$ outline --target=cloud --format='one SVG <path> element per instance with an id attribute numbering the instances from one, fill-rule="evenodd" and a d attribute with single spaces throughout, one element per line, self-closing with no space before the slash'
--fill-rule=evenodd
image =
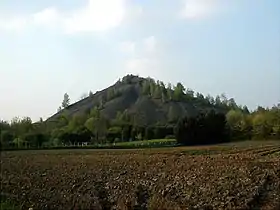
<path id="1" fill-rule="evenodd" d="M 158 41 L 155 36 L 151 36 L 146 38 L 145 38 L 137 42 L 133 42 L 129 41 L 121 43 L 120 46 L 120 51 L 122 52 L 129 53 L 130 56 L 125 60 L 124 65 L 126 73 L 127 74 L 134 74 L 142 76 L 157 76 L 158 72 L 161 68 L 161 64 L 159 56 L 159 46 Z"/>
<path id="2" fill-rule="evenodd" d="M 222 0 L 184 0 L 184 6 L 182 10 L 181 11 L 180 15 L 182 18 L 193 19 L 201 19 L 205 18 L 210 17 L 216 14 L 220 11 L 222 3 Z"/>
<path id="3" fill-rule="evenodd" d="M 126 7 L 125 0 L 89 0 L 88 5 L 84 8 L 80 9 L 76 11 L 68 17 L 63 20 L 63 25 L 66 32 L 71 33 L 79 32 L 96 31 L 104 31 L 109 29 L 114 28 L 120 25 L 124 19 Z"/>
<path id="4" fill-rule="evenodd" d="M 32 15 L 32 22 L 33 20 L 34 24 L 43 25 L 50 25 L 50 26 L 57 23 L 58 22 L 60 18 L 60 14 L 59 13 L 56 9 L 57 8 L 47 8 L 43 10 Z"/>
<path id="5" fill-rule="evenodd" d="M 55 26 L 60 28 L 64 32 L 70 34 L 80 33 L 85 32 L 102 31 L 106 31 L 120 26 L 123 22 L 127 14 L 127 0 L 88 0 L 87 4 L 70 12 L 64 11 L 60 11 L 54 7 L 50 8 L 46 8 L 41 11 L 22 17 L 15 17 L 3 19 L 0 19 L 0 30 L 16 30 L 16 31 L 25 29 L 28 25 L 36 26 L 53 27 Z M 136 13 L 139 13 L 139 8 Z"/>
<path id="6" fill-rule="evenodd" d="M 10 31 L 11 30 L 16 31 L 20 31 L 26 27 L 28 22 L 28 20 L 24 17 L 14 17 L 16 18 L 8 19 L 0 19 L 0 30 L 3 29 L 1 30 L 6 30 Z"/>

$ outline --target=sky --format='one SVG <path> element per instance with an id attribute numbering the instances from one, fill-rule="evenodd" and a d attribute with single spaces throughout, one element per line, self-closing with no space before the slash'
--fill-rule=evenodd
<path id="1" fill-rule="evenodd" d="M 111 85 L 127 74 L 133 74 L 175 84 L 180 81 L 186 88 L 190 88 L 205 95 L 209 94 L 215 96 L 224 92 L 228 98 L 234 97 L 238 104 L 246 105 L 252 110 L 259 105 L 269 107 L 280 102 L 280 0 L 274 0 L 88 0 L 50 0 L 46 1 L 28 0 L 0 0 L 0 119 L 9 121 L 14 117 L 30 116 L 36 122 L 41 116 L 44 120 L 54 114 L 62 102 L 64 93 L 68 93 L 72 102 L 78 101 L 82 95 L 90 91 L 95 92 Z"/>

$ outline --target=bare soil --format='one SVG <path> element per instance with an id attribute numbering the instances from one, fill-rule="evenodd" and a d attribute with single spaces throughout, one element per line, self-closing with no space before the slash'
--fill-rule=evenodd
<path id="1" fill-rule="evenodd" d="M 234 146 L 193 147 L 135 150 L 90 150 L 34 151 L 1 152 L 1 192 L 3 197 L 25 209 L 31 208 L 36 209 L 105 209 L 157 209 L 161 210 L 182 209 L 255 209 L 276 210 L 280 209 L 280 144 L 273 144 L 236 147 Z"/>

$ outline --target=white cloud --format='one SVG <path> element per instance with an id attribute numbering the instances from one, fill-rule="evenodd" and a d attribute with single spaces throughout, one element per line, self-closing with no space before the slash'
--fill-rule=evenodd
<path id="1" fill-rule="evenodd" d="M 200 19 L 209 17 L 216 14 L 221 8 L 220 7 L 222 3 L 221 0 L 184 0 L 184 5 L 183 9 L 180 14 L 181 17 L 189 19 Z"/>
<path id="2" fill-rule="evenodd" d="M 42 25 L 49 25 L 56 24 L 58 20 L 59 22 L 60 17 L 58 11 L 57 12 L 56 8 L 47 8 L 43 10 L 34 14 L 33 15 L 33 21 L 35 24 Z"/>
<path id="3" fill-rule="evenodd" d="M 62 11 L 57 10 L 55 7 L 43 9 L 43 10 L 20 18 L 16 17 L 16 18 L 0 19 L 0 30 L 20 30 L 24 29 L 27 25 L 37 25 L 50 27 L 59 26 L 62 31 L 71 34 L 76 33 L 98 31 L 106 31 L 112 29 L 121 25 L 125 18 L 127 11 L 127 0 L 88 0 L 87 4 L 70 12 Z"/>
<path id="4" fill-rule="evenodd" d="M 123 52 L 130 52 L 130 54 L 129 58 L 125 61 L 124 65 L 126 73 L 127 74 L 134 74 L 142 76 L 157 76 L 158 72 L 161 69 L 158 46 L 159 47 L 156 37 L 152 36 L 151 36 L 137 42 L 132 42 L 130 41 L 121 43 L 120 47 L 121 46 L 120 50 Z"/>
<path id="5" fill-rule="evenodd" d="M 20 31 L 26 27 L 28 22 L 28 21 L 29 20 L 24 17 L 14 17 L 16 18 L 8 19 L 0 19 L 0 31 L 1 29 L 11 31 L 9 30 Z"/>
<path id="6" fill-rule="evenodd" d="M 121 24 L 124 18 L 125 14 L 125 0 L 90 0 L 87 6 L 74 12 L 70 17 L 64 19 L 64 25 L 66 32 L 71 33 L 79 32 L 94 31 L 102 31 L 117 27 Z"/>

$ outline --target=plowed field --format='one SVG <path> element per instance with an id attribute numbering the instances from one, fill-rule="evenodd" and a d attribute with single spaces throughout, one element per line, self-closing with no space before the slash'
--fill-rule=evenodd
<path id="1" fill-rule="evenodd" d="M 203 147 L 188 147 L 157 149 L 129 150 L 67 150 L 45 151 L 18 151 L 1 153 L 1 188 L 2 198 L 16 204 L 23 209 L 33 208 L 33 210 L 40 209 L 158 209 L 250 209 L 280 210 L 280 143 L 268 143 L 236 146 L 230 145 Z"/>

